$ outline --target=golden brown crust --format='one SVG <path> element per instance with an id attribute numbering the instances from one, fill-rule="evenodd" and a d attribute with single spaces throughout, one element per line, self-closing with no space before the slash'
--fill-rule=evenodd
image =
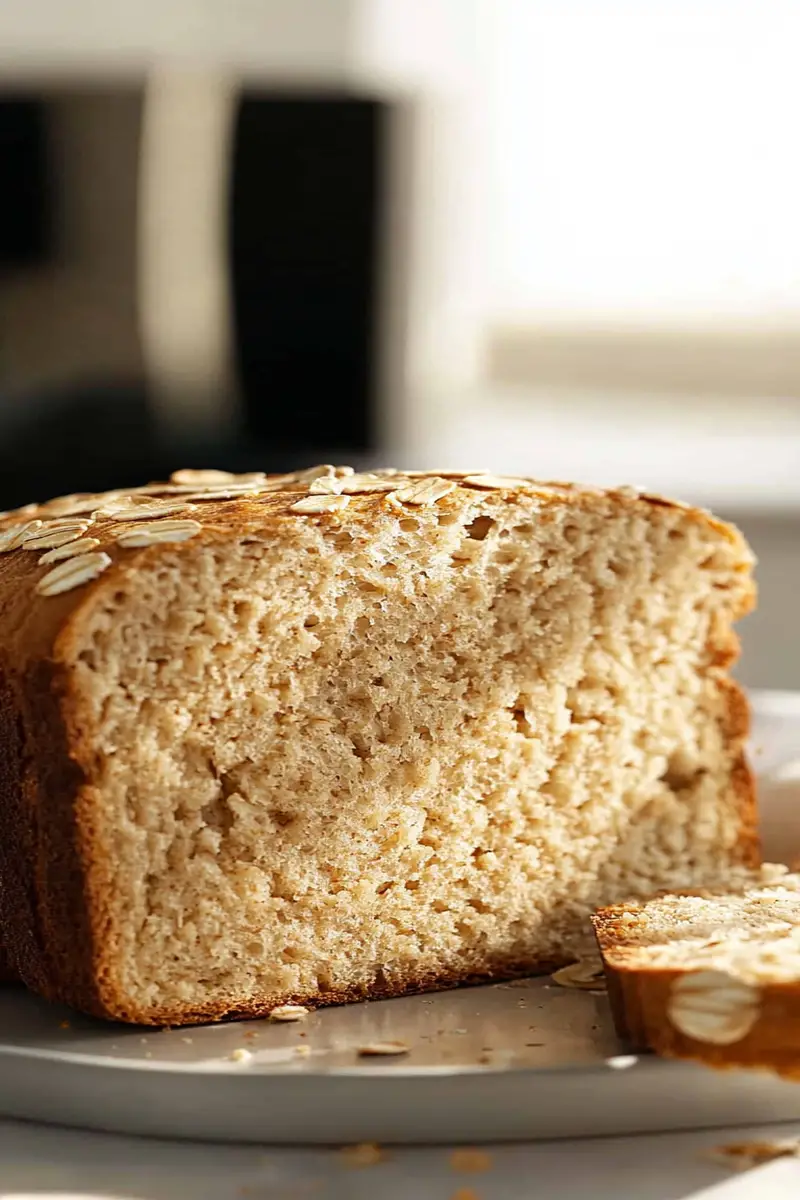
<path id="1" fill-rule="evenodd" d="M 47 570 L 36 553 L 21 551 L 0 555 L 0 628 L 4 629 L 0 658 L 0 809 L 5 831 L 0 843 L 0 935 L 12 964 L 26 984 L 42 994 L 99 1016 L 158 1024 L 205 1022 L 230 1017 L 256 1017 L 279 1003 L 333 1004 L 363 998 L 364 991 L 267 997 L 257 1004 L 214 1005 L 189 1012 L 132 1012 L 111 984 L 98 914 L 105 912 L 103 866 L 93 861 L 93 799 L 88 780 L 93 749 L 80 723 L 80 705 L 70 691 L 69 665 L 75 650 L 82 617 L 96 602 L 131 584 L 141 566 L 160 555 L 160 545 L 124 549 L 116 543 L 121 521 L 110 517 L 96 519 L 90 532 L 114 561 L 98 579 L 60 595 L 38 596 L 33 588 Z M 194 546 L 275 530 L 276 536 L 291 536 L 291 524 L 299 519 L 346 526 L 354 514 L 362 525 L 383 515 L 391 501 L 385 493 L 352 495 L 347 511 L 298 516 L 291 507 L 309 492 L 305 484 L 288 482 L 285 489 L 229 500 L 213 499 L 185 514 L 203 521 Z M 388 996 L 535 973 L 563 964 L 496 960 L 489 956 L 452 971 L 423 977 L 377 979 L 368 989 L 369 996 Z M 634 493 L 531 483 L 507 491 L 510 500 L 525 492 L 536 496 L 544 507 L 561 502 L 567 490 L 573 502 L 593 508 L 600 502 L 633 507 L 639 502 L 681 509 L 681 520 L 709 524 L 708 514 L 655 497 L 639 497 Z M 741 799 L 742 829 L 739 851 L 744 861 L 758 861 L 754 786 L 743 757 L 734 768 L 734 786 Z M 727 690 L 726 723 L 731 740 L 739 739 L 747 723 L 747 705 L 738 687 L 720 675 L 720 687 Z M 710 634 L 715 668 L 728 663 L 737 646 L 726 624 Z M 21 519 L 46 519 L 59 513 L 45 505 L 27 514 L 11 514 L 0 521 L 0 534 Z M 461 505 L 470 486 L 461 483 L 438 502 L 441 512 Z M 739 539 L 745 562 L 746 548 L 739 534 L 715 522 L 732 540 Z"/>
<path id="2" fill-rule="evenodd" d="M 758 867 L 762 858 L 756 782 L 754 773 L 743 749 L 731 769 L 731 786 L 739 801 L 741 827 L 739 840 L 740 860 L 745 866 Z M 720 691 L 727 701 L 724 711 L 724 736 L 731 745 L 741 745 L 750 733 L 750 707 L 745 693 L 740 684 L 726 676 L 719 678 Z"/>
<path id="3" fill-rule="evenodd" d="M 725 702 L 722 721 L 724 739 L 732 745 L 743 745 L 750 733 L 751 715 L 747 694 L 739 683 L 724 672 L 738 660 L 740 651 L 739 638 L 729 619 L 715 622 L 710 632 L 708 650 L 712 666 L 715 671 L 717 686 Z M 742 864 L 755 867 L 761 862 L 761 846 L 756 781 L 754 773 L 743 749 L 732 769 L 732 787 L 739 800 L 742 823 L 739 844 Z M 757 591 L 753 582 L 732 619 L 740 619 L 755 606 Z"/>
<path id="4" fill-rule="evenodd" d="M 741 826 L 738 844 L 739 860 L 743 865 L 755 868 L 762 862 L 762 850 L 760 833 L 756 781 L 754 773 L 743 751 L 733 766 L 731 785 L 739 801 L 739 807 Z"/>
<path id="5" fill-rule="evenodd" d="M 60 712 L 59 678 L 51 663 L 35 663 L 23 677 L 0 673 L 0 799 L 5 820 L 0 861 L 0 933 L 12 966 L 26 985 L 53 999 L 60 998 L 55 981 L 66 980 L 80 994 L 93 986 L 87 901 L 83 891 L 84 861 L 77 851 L 77 810 L 74 803 L 81 775 L 72 758 Z"/>

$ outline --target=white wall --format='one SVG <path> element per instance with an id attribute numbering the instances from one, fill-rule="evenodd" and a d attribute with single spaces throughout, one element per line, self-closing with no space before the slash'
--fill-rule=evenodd
<path id="1" fill-rule="evenodd" d="M 352 46 L 351 26 L 355 0 L 4 0 L 0 5 L 0 67 L 5 78 L 50 70 L 140 70 L 151 63 L 235 66 L 295 79 L 341 74 Z"/>
<path id="2" fill-rule="evenodd" d="M 796 321 L 800 315 L 800 161 L 793 150 L 800 99 L 797 49 L 800 44 L 800 4 L 791 0 L 498 0 L 493 5 L 495 28 L 489 80 L 491 220 L 489 224 L 492 315 L 506 319 L 613 323 L 617 320 L 711 323 L 744 317 L 750 322 Z"/>

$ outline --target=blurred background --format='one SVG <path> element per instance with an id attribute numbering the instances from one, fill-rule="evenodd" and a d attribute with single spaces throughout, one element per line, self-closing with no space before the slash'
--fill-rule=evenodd
<path id="1" fill-rule="evenodd" d="M 800 567 L 800 183 L 795 129 L 800 103 L 800 9 L 795 0 L 137 0 L 6 0 L 0 7 L 0 509 L 60 493 L 142 483 L 184 465 L 276 470 L 317 461 L 472 467 L 615 484 L 629 482 L 711 506 L 743 527 L 760 558 L 761 609 L 746 622 L 745 681 L 761 687 L 800 687 L 800 644 L 795 623 Z"/>

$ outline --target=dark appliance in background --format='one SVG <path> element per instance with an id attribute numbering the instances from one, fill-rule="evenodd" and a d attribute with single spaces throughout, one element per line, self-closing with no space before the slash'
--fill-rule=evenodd
<path id="1" fill-rule="evenodd" d="M 239 385 L 248 433 L 262 442 L 303 448 L 312 437 L 317 445 L 341 451 L 368 451 L 374 447 L 375 417 L 373 398 L 378 232 L 383 108 L 378 103 L 356 99 L 272 99 L 246 94 L 240 104 L 236 129 L 230 211 L 231 259 Z"/>
<path id="2" fill-rule="evenodd" d="M 234 470 L 281 470 L 313 461 L 362 461 L 376 448 L 375 354 L 378 263 L 382 204 L 381 181 L 387 122 L 382 104 L 357 97 L 276 95 L 244 90 L 238 100 L 227 179 L 228 294 L 240 423 L 229 439 L 205 445 L 191 431 L 165 434 L 152 419 L 138 333 L 137 250 L 141 233 L 136 208 L 144 87 L 136 89 L 74 91 L 0 98 L 0 510 L 60 493 L 132 485 L 165 476 L 179 465 L 213 465 Z M 69 325 L 70 305 L 75 305 L 80 337 L 72 337 Z"/>
<path id="3" fill-rule="evenodd" d="M 38 266 L 53 253 L 53 223 L 51 215 L 53 181 L 49 177 L 50 162 L 47 127 L 47 108 L 43 102 L 30 98 L 16 98 L 0 101 L 0 262 L 0 287 L 7 272 Z"/>

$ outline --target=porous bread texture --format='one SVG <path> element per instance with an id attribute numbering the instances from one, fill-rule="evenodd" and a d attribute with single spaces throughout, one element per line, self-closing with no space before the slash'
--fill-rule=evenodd
<path id="1" fill-rule="evenodd" d="M 646 902 L 609 906 L 594 915 L 593 922 L 604 965 L 615 1022 L 620 1036 L 637 1047 L 652 1049 L 667 1056 L 697 1060 L 718 1068 L 741 1067 L 767 1069 L 789 1078 L 800 1078 L 800 875 L 789 874 L 786 867 L 767 865 L 758 873 L 733 871 L 726 891 L 693 895 L 665 895 Z"/>
<path id="2" fill-rule="evenodd" d="M 56 648 L 68 676 L 72 754 L 85 776 L 77 803 L 94 995 L 58 981 L 61 996 L 107 1016 L 142 1022 L 173 1023 L 260 1012 L 285 1001 L 329 1002 L 535 969 L 571 960 L 594 907 L 622 897 L 717 882 L 735 862 L 754 859 L 752 792 L 742 753 L 747 708 L 724 672 L 736 652 L 729 625 L 751 602 L 750 557 L 737 533 L 700 514 L 620 495 L 487 493 L 460 488 L 437 503 L 413 511 L 374 496 L 354 497 L 346 513 L 303 517 L 277 508 L 260 524 L 220 525 L 186 544 L 145 549 L 130 572 L 109 573 L 74 613 Z"/>

